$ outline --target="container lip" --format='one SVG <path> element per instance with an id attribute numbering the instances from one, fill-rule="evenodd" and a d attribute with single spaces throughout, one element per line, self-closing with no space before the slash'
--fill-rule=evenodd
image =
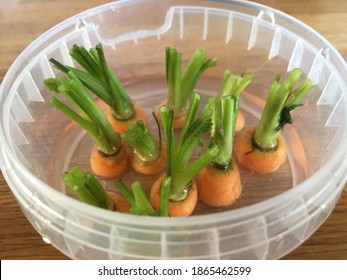
<path id="1" fill-rule="evenodd" d="M 322 167 L 311 176 L 304 181 L 293 188 L 272 198 L 260 202 L 255 204 L 232 210 L 219 213 L 208 214 L 181 218 L 181 217 L 162 218 L 154 217 L 143 217 L 140 219 L 136 216 L 124 214 L 116 212 L 109 213 L 110 211 L 93 207 L 65 195 L 52 188 L 35 176 L 20 162 L 16 162 L 18 170 L 29 180 L 35 183 L 38 191 L 48 193 L 50 197 L 63 205 L 68 205 L 71 209 L 104 219 L 110 218 L 117 221 L 140 225 L 163 226 L 172 225 L 172 219 L 176 225 L 197 225 L 206 224 L 207 217 L 213 223 L 235 219 L 239 219 L 246 216 L 251 216 L 270 209 L 285 202 L 312 188 L 326 176 L 331 176 L 331 180 L 334 180 L 334 174 L 330 173 L 331 168 L 346 158 L 347 150 L 347 142 L 340 143 L 339 148 L 344 152 L 336 154 Z M 108 9 L 113 6 L 119 6 L 138 2 L 138 0 L 122 0 L 120 1 L 107 3 L 84 11 L 66 19 L 45 32 L 28 45 L 16 59 L 6 74 L 0 87 L 0 93 L 2 93 L 6 82 L 14 71 L 16 71 L 21 62 L 20 61 L 27 53 L 32 51 L 47 35 L 52 36 L 64 28 L 71 25 L 74 21 L 94 15 Z M 287 22 L 296 26 L 302 27 L 328 45 L 334 53 L 343 64 L 347 71 L 347 65 L 341 55 L 330 42 L 316 31 L 304 23 L 291 16 L 273 8 L 258 3 L 236 0 L 220 0 L 212 1 L 208 0 L 207 2 L 219 2 L 244 6 L 257 10 L 264 8 L 273 12 Z M 1 148 L 0 157 L 0 164 L 4 155 L 11 157 L 13 153 L 7 141 L 4 131 L 4 126 L 2 123 L 0 131 Z M 0 94 L 0 105 L 7 98 Z M 343 101 L 347 102 L 345 96 Z M 346 131 L 343 136 L 346 136 Z"/>

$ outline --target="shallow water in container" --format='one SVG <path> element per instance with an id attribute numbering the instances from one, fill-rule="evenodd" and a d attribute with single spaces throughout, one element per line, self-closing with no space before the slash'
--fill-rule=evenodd
<path id="1" fill-rule="evenodd" d="M 291 156 L 290 153 L 287 162 L 275 172 L 271 174 L 262 175 L 246 170 L 239 164 L 243 189 L 240 199 L 231 206 L 224 208 L 214 208 L 207 206 L 201 202 L 198 203 L 193 215 L 224 211 L 245 206 L 259 202 L 275 196 L 291 188 L 299 182 L 303 180 L 305 172 L 301 167 L 290 160 Z M 90 152 L 93 145 L 92 139 L 87 135 L 76 125 L 70 123 L 65 130 L 63 136 L 52 157 L 51 168 L 49 183 L 56 188 L 70 196 L 74 196 L 70 189 L 65 186 L 61 181 L 60 176 L 61 172 L 72 166 L 79 165 L 84 171 L 90 171 L 89 160 Z M 149 127 L 154 134 L 157 135 L 157 125 L 152 115 L 157 105 L 165 99 L 166 93 L 166 86 L 161 79 L 141 82 L 127 83 L 126 88 L 130 96 L 136 96 L 135 101 L 146 109 L 147 116 L 149 120 Z M 251 127 L 257 124 L 258 120 L 257 116 L 261 111 L 259 99 L 251 93 L 247 92 L 241 103 L 241 108 L 246 120 L 246 127 Z M 148 193 L 153 182 L 157 179 L 159 175 L 143 175 L 136 172 L 130 168 L 121 178 L 129 187 L 135 179 L 139 180 L 142 185 Z M 201 105 L 205 104 L 207 97 L 215 95 L 214 88 L 217 82 L 212 79 L 201 85 L 201 89 L 198 90 L 202 97 Z M 104 183 L 107 190 L 113 190 L 117 192 L 115 185 L 117 178 L 105 180 L 104 178 L 98 178 Z M 284 134 L 287 142 L 290 142 L 291 132 Z M 203 138 L 208 141 L 208 134 Z M 201 150 L 197 149 L 196 157 Z"/>

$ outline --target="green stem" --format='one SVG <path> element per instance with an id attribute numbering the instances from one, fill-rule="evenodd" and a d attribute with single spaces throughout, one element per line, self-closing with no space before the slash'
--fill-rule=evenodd
<path id="1" fill-rule="evenodd" d="M 101 184 L 92 174 L 83 172 L 80 167 L 76 166 L 71 168 L 62 174 L 62 179 L 67 186 L 69 186 L 76 195 L 82 202 L 101 208 L 112 210 L 114 210 L 115 206 L 113 202 L 108 195 Z"/>
<path id="2" fill-rule="evenodd" d="M 187 117 L 181 133 L 180 141 L 176 144 L 173 128 L 172 126 L 174 114 L 173 110 L 167 106 L 161 106 L 160 111 L 166 140 L 167 154 L 167 170 L 166 177 L 171 177 L 172 181 L 170 189 L 170 199 L 175 201 L 182 200 L 186 197 L 189 184 L 192 179 L 197 173 L 200 170 L 209 163 L 216 154 L 216 148 L 210 149 L 202 155 L 194 162 L 190 165 L 187 164 L 192 155 L 194 150 L 199 142 L 202 135 L 210 131 L 212 123 L 210 110 L 204 109 L 197 119 L 196 116 L 201 99 L 199 93 L 194 93 L 189 107 Z"/>
<path id="3" fill-rule="evenodd" d="M 99 149 L 104 153 L 110 155 L 116 153 L 121 146 L 121 139 L 119 134 L 112 129 L 112 127 L 104 113 L 89 94 L 83 85 L 71 71 L 68 73 L 70 80 L 64 77 L 60 79 L 50 78 L 44 81 L 47 86 L 52 90 L 59 93 L 61 93 L 73 104 L 77 111 L 77 113 L 54 96 L 50 102 L 54 106 L 73 120 L 84 129 L 94 140 Z"/>
<path id="4" fill-rule="evenodd" d="M 216 58 L 206 60 L 206 51 L 199 49 L 196 50 L 188 62 L 184 70 L 182 70 L 182 54 L 176 51 L 176 49 L 167 47 L 166 50 L 166 73 L 168 89 L 168 100 L 167 105 L 175 111 L 175 116 L 177 117 L 185 113 L 188 100 L 189 100 L 201 76 L 205 70 L 216 65 Z"/>
<path id="5" fill-rule="evenodd" d="M 98 44 L 95 48 L 90 49 L 89 52 L 82 46 L 74 45 L 70 52 L 70 54 L 74 59 L 85 71 L 80 70 L 70 66 L 66 66 L 52 58 L 50 60 L 56 68 L 64 73 L 73 72 L 81 82 L 107 104 L 109 105 L 115 117 L 122 120 L 130 119 L 135 113 L 132 103 L 124 88 L 114 72 L 111 70 L 106 61 L 102 45 Z"/>
<path id="6" fill-rule="evenodd" d="M 209 101 L 213 110 L 212 118 L 213 128 L 211 131 L 211 136 L 210 145 L 219 147 L 219 152 L 217 156 L 213 159 L 212 164 L 221 168 L 226 169 L 229 165 L 232 159 L 232 154 L 234 134 L 236 122 L 235 120 L 236 116 L 234 112 L 237 112 L 237 108 L 235 108 L 235 104 L 234 99 L 238 99 L 239 97 L 234 97 L 229 96 L 222 98 L 211 98 Z"/>
<path id="7" fill-rule="evenodd" d="M 313 84 L 308 78 L 300 84 L 297 88 L 294 88 L 302 74 L 301 69 L 294 69 L 289 74 L 286 80 L 282 84 L 280 81 L 280 75 L 277 74 L 270 87 L 269 91 L 262 114 L 255 132 L 253 136 L 253 142 L 256 147 L 262 150 L 267 151 L 275 149 L 277 145 L 277 139 L 280 132 L 286 124 L 292 124 L 292 119 L 290 114 L 292 110 L 301 105 L 299 103 L 306 93 L 312 88 Z"/>
<path id="8" fill-rule="evenodd" d="M 126 131 L 121 134 L 121 136 L 131 147 L 134 151 L 135 155 L 143 162 L 152 162 L 158 159 L 161 153 L 161 147 L 158 141 L 156 141 L 152 135 L 147 127 L 143 123 L 141 119 L 135 123 L 131 124 Z"/>
<path id="9" fill-rule="evenodd" d="M 169 199 L 171 184 L 172 178 L 170 177 L 165 177 L 162 182 L 161 184 L 160 193 L 160 203 L 158 211 L 158 215 L 164 217 L 168 217 L 169 215 Z"/>

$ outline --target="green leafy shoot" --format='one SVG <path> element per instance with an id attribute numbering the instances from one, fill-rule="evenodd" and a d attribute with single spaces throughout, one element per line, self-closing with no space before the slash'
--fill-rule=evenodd
<path id="1" fill-rule="evenodd" d="M 110 198 L 102 185 L 91 173 L 82 171 L 82 169 L 78 166 L 74 166 L 69 169 L 62 174 L 61 177 L 64 183 L 75 193 L 79 200 L 90 205 L 105 209 L 112 210 L 112 211 L 116 209 L 116 205 L 114 203 Z"/>
<path id="2" fill-rule="evenodd" d="M 51 63 L 58 69 L 64 73 L 72 72 L 84 85 L 106 103 L 111 109 L 113 114 L 117 119 L 126 120 L 134 116 L 134 110 L 133 105 L 125 89 L 116 75 L 107 64 L 103 48 L 99 42 L 94 49 L 92 47 L 89 51 L 83 46 L 74 45 L 70 51 L 70 56 L 85 70 L 81 70 L 77 68 L 63 64 L 53 58 L 50 59 Z"/>
<path id="3" fill-rule="evenodd" d="M 236 122 L 238 107 L 238 103 L 239 96 L 228 96 L 224 97 L 215 97 L 209 99 L 209 104 L 213 111 L 212 116 L 212 123 L 213 123 L 211 131 L 210 145 L 219 147 L 219 152 L 212 162 L 213 166 L 220 169 L 226 170 L 229 166 L 231 162 L 232 158 L 232 154 L 233 144 Z"/>
<path id="4" fill-rule="evenodd" d="M 132 123 L 125 132 L 122 133 L 121 136 L 130 146 L 134 151 L 135 155 L 143 162 L 152 162 L 156 160 L 160 157 L 161 151 L 161 145 L 160 141 L 156 140 L 153 136 L 148 128 L 143 123 L 141 119 L 135 123 Z"/>
<path id="5" fill-rule="evenodd" d="M 266 151 L 275 149 L 277 145 L 277 136 L 286 124 L 291 124 L 293 121 L 290 112 L 299 106 L 301 100 L 309 90 L 313 87 L 313 83 L 308 79 L 304 80 L 298 87 L 295 87 L 302 74 L 301 69 L 294 69 L 289 74 L 287 78 L 282 82 L 280 82 L 280 74 L 276 75 L 269 89 L 269 91 L 262 114 L 253 137 L 253 144 L 260 149 Z"/>
<path id="6" fill-rule="evenodd" d="M 182 54 L 173 48 L 167 47 L 166 50 L 166 74 L 168 89 L 168 100 L 167 105 L 175 111 L 175 116 L 181 115 L 185 112 L 188 100 L 189 100 L 203 72 L 207 69 L 216 65 L 217 60 L 216 58 L 206 59 L 206 51 L 199 49 L 195 51 L 184 69 L 182 69 Z"/>
<path id="7" fill-rule="evenodd" d="M 167 154 L 166 158 L 167 166 L 166 177 L 171 177 L 172 179 L 170 191 L 170 200 L 176 201 L 180 201 L 186 198 L 192 180 L 202 168 L 211 162 L 218 152 L 218 147 L 214 146 L 211 146 L 194 161 L 190 162 L 191 157 L 195 149 L 201 142 L 201 136 L 210 131 L 212 123 L 211 116 L 211 111 L 207 105 L 198 117 L 196 117 L 201 98 L 198 93 L 193 93 L 185 123 L 183 127 L 179 141 L 176 141 L 174 131 L 172 126 L 174 115 L 173 109 L 167 106 L 162 106 L 160 109 L 160 113 L 163 125 L 166 142 Z"/>
<path id="8" fill-rule="evenodd" d="M 100 151 L 108 155 L 112 155 L 116 153 L 121 146 L 121 138 L 119 134 L 112 129 L 112 127 L 104 113 L 91 96 L 87 90 L 73 72 L 69 71 L 68 73 L 68 77 L 63 77 L 59 79 L 53 78 L 44 79 L 44 82 L 48 88 L 57 93 L 60 93 L 64 95 L 75 109 L 75 111 L 69 106 L 55 96 L 54 95 L 50 101 L 51 104 L 70 118 L 83 128 L 94 140 Z"/>
<path id="9" fill-rule="evenodd" d="M 121 179 L 115 183 L 118 189 L 131 206 L 130 210 L 129 210 L 131 214 L 139 215 L 168 217 L 169 215 L 168 209 L 169 205 L 169 193 L 171 182 L 171 178 L 167 177 L 161 182 L 160 197 L 160 205 L 157 211 L 154 210 L 149 202 L 141 184 L 136 180 L 131 186 L 130 190 Z"/>
<path id="10" fill-rule="evenodd" d="M 222 98 L 228 96 L 236 97 L 238 98 L 234 98 L 234 102 L 236 103 L 234 107 L 238 109 L 239 105 L 240 96 L 243 91 L 251 82 L 254 76 L 254 74 L 241 75 L 235 74 L 228 70 L 224 71 L 224 76 L 223 80 L 222 85 L 218 94 L 218 97 Z M 236 116 L 237 116 L 238 112 L 238 110 L 234 110 L 235 117 Z M 235 118 L 235 122 L 236 122 L 236 118 Z"/>

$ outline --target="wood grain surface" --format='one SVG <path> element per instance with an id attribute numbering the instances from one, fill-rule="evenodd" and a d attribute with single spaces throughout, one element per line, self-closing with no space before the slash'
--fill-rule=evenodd
<path id="1" fill-rule="evenodd" d="M 90 8 L 109 2 L 105 0 L 16 0 L 12 1 L 0 1 L 0 83 L 7 70 L 24 48 L 41 34 L 66 18 Z M 45 243 L 40 236 L 29 223 L 21 211 L 5 180 L 0 171 L 0 256 L 1 260 L 10 259 L 69 259 L 53 247 Z M 256 2 L 278 9 L 297 18 L 315 29 L 330 41 L 342 55 L 347 60 L 347 0 L 298 0 L 294 1 L 274 0 L 257 0 Z M 345 188 L 333 212 L 321 227 L 304 243 L 282 259 L 347 259 L 347 188 Z"/>

